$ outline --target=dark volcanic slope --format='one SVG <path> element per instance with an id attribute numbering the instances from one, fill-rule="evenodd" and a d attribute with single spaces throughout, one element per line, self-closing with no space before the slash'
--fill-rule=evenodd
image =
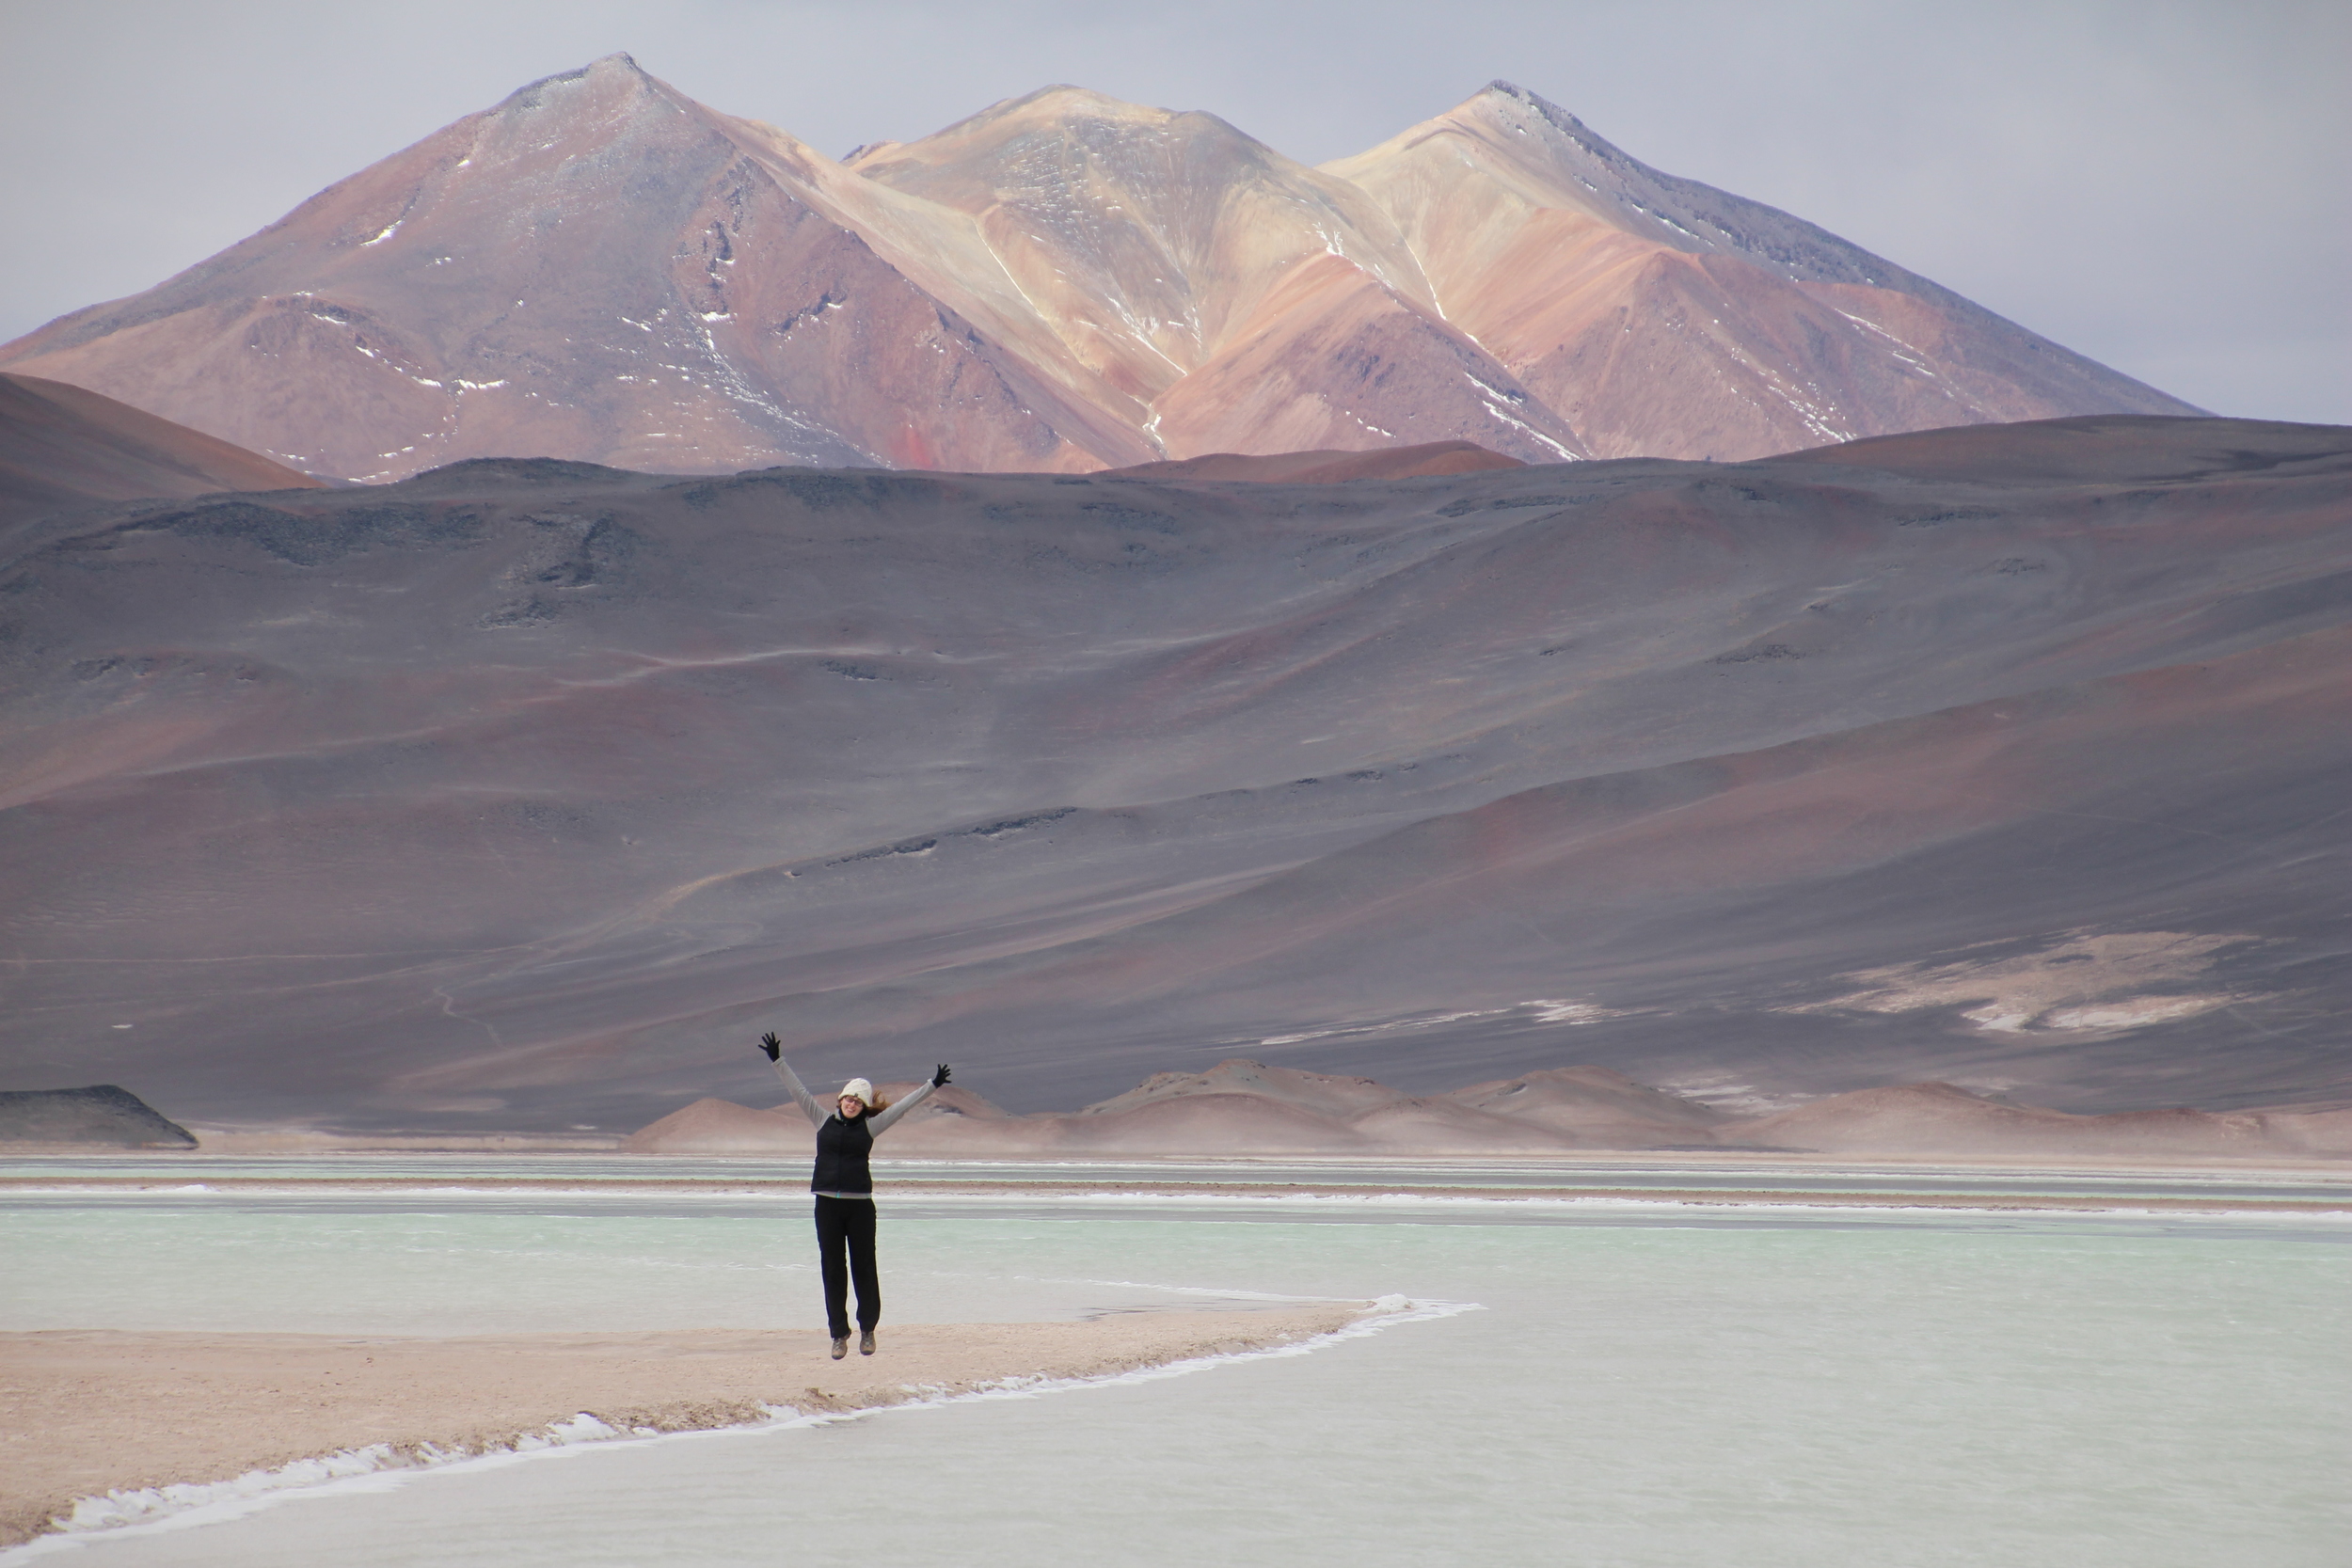
<path id="1" fill-rule="evenodd" d="M 0 372 L 0 523 L 94 501 L 156 497 L 186 497 L 217 492 L 320 487 L 321 482 L 255 453 L 74 386 Z"/>
<path id="2" fill-rule="evenodd" d="M 1243 481 L 1281 483 L 1334 483 L 1369 479 L 1389 480 L 1461 474 L 1526 466 L 1520 462 L 1469 442 L 1453 441 L 1360 451 L 1327 450 L 1257 455 L 1224 452 L 1107 470 L 1105 477 L 1160 480 Z"/>
<path id="3" fill-rule="evenodd" d="M 375 1123 L 632 1126 L 701 1093 L 758 1093 L 750 1037 L 783 1028 L 811 1072 L 903 1076 L 940 1058 L 1006 1106 L 1066 1108 L 1229 1055 L 1377 1078 L 1414 1092 L 1586 1061 L 1732 1101 L 1937 1077 L 2078 1110 L 2270 1103 L 2346 1093 L 2346 800 L 2352 800 L 2352 430 L 2118 418 L 1931 435 L 1741 467 L 1633 461 L 1329 485 L 785 471 L 683 482 L 554 463 L 469 463 L 385 489 L 129 508 L 49 523 L 3 575 L 11 1070 L 135 1080 L 196 1117 L 320 1115 Z"/>

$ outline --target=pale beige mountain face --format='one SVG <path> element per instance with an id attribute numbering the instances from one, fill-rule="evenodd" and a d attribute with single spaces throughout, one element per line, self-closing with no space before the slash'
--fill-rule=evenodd
<path id="1" fill-rule="evenodd" d="M 1427 277 L 1391 215 L 1354 184 L 1293 162 L 1212 116 L 1139 107 L 1062 86 L 994 108 L 921 141 L 860 150 L 847 166 L 870 181 L 968 216 L 1070 363 L 1097 383 L 1070 385 L 1134 420 L 1172 459 L 1212 452 L 1372 448 L 1464 438 L 1529 461 L 1565 461 L 1584 454 L 1574 432 L 1438 311 Z"/>
<path id="2" fill-rule="evenodd" d="M 2198 410 L 2051 343 L 1933 284 L 1785 213 L 1645 167 L 1535 95 L 1499 81 L 1463 104 L 1362 154 L 1324 166 L 1370 194 L 1399 224 L 1446 314 L 1577 430 L 1595 455 L 1741 460 L 1873 435 L 2097 411 L 2185 415 Z"/>
<path id="3" fill-rule="evenodd" d="M 861 150 L 848 167 L 878 182 L 971 215 L 1024 294 L 1064 340 L 1070 355 L 1146 404 L 1226 348 L 1284 276 L 1309 258 L 1337 257 L 1374 284 L 1430 309 L 1429 285 L 1390 216 L 1354 186 L 1289 160 L 1212 116 L 1139 107 L 1063 86 L 998 106 L 919 142 Z"/>
<path id="4" fill-rule="evenodd" d="M 390 481 L 468 456 L 550 456 L 678 473 L 789 465 L 1073 472 L 1195 456 L 1470 442 L 1525 463 L 1624 455 L 1741 458 L 1909 429 L 2087 413 L 2193 411 L 1785 214 L 1645 168 L 1541 100 L 1503 84 L 1359 157 L 1311 169 L 1209 115 L 1144 108 L 1062 86 L 998 105 L 916 143 L 875 145 L 836 163 L 772 127 L 707 110 L 615 55 L 532 86 L 323 192 L 274 226 L 142 295 L 77 311 L 0 350 L 0 367 L 84 387 L 322 476 Z"/>

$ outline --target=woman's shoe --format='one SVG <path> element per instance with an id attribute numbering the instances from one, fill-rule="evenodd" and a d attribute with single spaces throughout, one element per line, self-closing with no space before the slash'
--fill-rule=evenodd
<path id="1" fill-rule="evenodd" d="M 832 1341 L 831 1353 L 832 1358 L 837 1360 L 845 1358 L 848 1353 L 849 1338 L 845 1336 L 834 1338 Z M 870 1334 L 866 1338 L 870 1345 Z"/>
<path id="2" fill-rule="evenodd" d="M 874 1331 L 869 1329 L 862 1332 L 859 1345 L 860 1354 L 870 1355 L 876 1354 L 876 1343 Z"/>

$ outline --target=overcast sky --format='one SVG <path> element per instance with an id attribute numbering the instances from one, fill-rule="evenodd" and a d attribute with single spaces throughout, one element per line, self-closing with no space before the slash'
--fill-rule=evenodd
<path id="1" fill-rule="evenodd" d="M 770 121 L 836 155 L 866 140 L 917 137 L 999 99 L 1061 81 L 1166 107 L 1205 109 L 1311 164 L 1359 150 L 1504 77 L 1556 102 L 1644 162 L 1792 211 L 2105 363 L 2220 413 L 2352 424 L 2352 7 L 2342 0 L 1937 0 L 1603 3 L 1599 0 L 1172 0 L 1150 5 L 1106 0 L 0 0 L 0 340 L 70 309 L 142 290 L 271 221 L 320 188 L 539 77 L 616 50 L 712 107 Z"/>

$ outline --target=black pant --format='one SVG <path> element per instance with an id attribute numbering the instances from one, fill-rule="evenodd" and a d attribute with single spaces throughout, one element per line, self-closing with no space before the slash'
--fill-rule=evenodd
<path id="1" fill-rule="evenodd" d="M 878 1324 L 881 1313 L 881 1299 L 875 1259 L 876 1209 L 871 1198 L 851 1200 L 819 1196 L 815 1198 L 815 1223 L 818 1240 L 830 1336 L 842 1339 L 850 1334 L 847 1301 L 850 1283 L 854 1278 L 858 1303 L 857 1323 L 862 1331 L 871 1332 Z"/>

